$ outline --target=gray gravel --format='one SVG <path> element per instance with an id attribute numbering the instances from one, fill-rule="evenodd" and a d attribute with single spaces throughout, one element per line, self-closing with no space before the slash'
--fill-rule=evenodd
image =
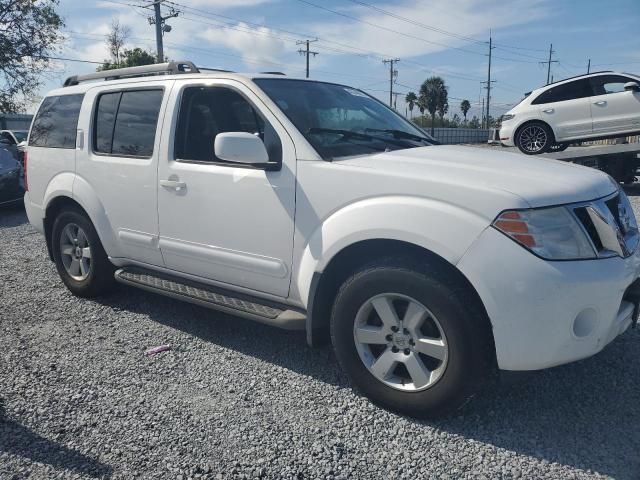
<path id="1" fill-rule="evenodd" d="M 0 211 L 0 479 L 99 478 L 215 479 L 220 478 L 436 478 L 535 479 L 640 478 L 640 372 L 638 368 L 640 330 L 629 331 L 594 358 L 497 385 L 456 417 L 433 422 L 418 421 L 386 412 L 352 392 L 329 347 L 308 349 L 302 334 L 285 332 L 136 290 L 123 288 L 97 302 L 75 298 L 63 287 L 46 255 L 43 239 L 28 224 L 21 209 Z M 143 354 L 148 347 L 169 343 L 174 349 L 150 358 Z"/>

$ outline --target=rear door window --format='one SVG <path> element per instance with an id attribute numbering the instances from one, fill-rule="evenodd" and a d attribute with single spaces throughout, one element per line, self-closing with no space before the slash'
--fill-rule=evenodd
<path id="1" fill-rule="evenodd" d="M 84 95 L 82 94 L 71 95 L 53 96 L 45 98 L 34 120 L 30 135 L 29 145 L 38 147 L 75 149 L 76 145 L 76 137 L 78 118 Z"/>
<path id="2" fill-rule="evenodd" d="M 94 140 L 94 151 L 98 153 L 117 156 L 124 156 L 148 158 L 152 156 L 154 147 L 158 118 L 164 92 L 160 89 L 140 90 L 106 93 L 99 96 L 97 103 L 93 136 Z"/>
<path id="3" fill-rule="evenodd" d="M 584 98 L 588 97 L 592 95 L 592 88 L 589 79 L 581 79 L 553 87 L 539 95 L 536 99 L 532 101 L 532 104 L 544 104 L 570 100 Z"/>

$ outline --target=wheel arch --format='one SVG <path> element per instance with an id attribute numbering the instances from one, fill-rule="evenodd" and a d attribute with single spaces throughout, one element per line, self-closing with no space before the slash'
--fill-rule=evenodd
<path id="1" fill-rule="evenodd" d="M 105 211 L 100 201 L 96 198 L 88 202 L 78 195 L 60 194 L 49 199 L 44 211 L 45 212 L 43 223 L 47 248 L 50 259 L 53 261 L 51 233 L 55 219 L 60 212 L 67 208 L 78 210 L 85 214 L 94 226 L 105 251 L 109 256 L 116 246 L 113 236 L 111 226 Z"/>
<path id="2" fill-rule="evenodd" d="M 405 241 L 390 239 L 370 239 L 354 243 L 344 248 L 330 259 L 323 272 L 315 272 L 312 278 L 307 307 L 306 333 L 309 346 L 317 346 L 327 343 L 329 339 L 329 323 L 334 300 L 341 285 L 355 270 L 368 264 L 377 258 L 394 256 L 408 258 L 413 262 L 438 272 L 452 282 L 456 288 L 463 289 L 469 293 L 484 325 L 495 356 L 495 347 L 493 343 L 493 332 L 491 323 L 483 303 L 478 293 L 466 276 L 451 263 L 439 255 L 421 246 Z"/>
<path id="3" fill-rule="evenodd" d="M 514 134 L 513 136 L 514 140 L 514 144 L 517 148 L 517 142 L 518 136 L 520 132 L 525 126 L 537 123 L 537 124 L 541 124 L 547 127 L 551 132 L 553 136 L 552 143 L 556 142 L 557 135 L 553 127 L 547 122 L 541 119 L 537 118 L 531 118 L 524 121 L 514 130 Z"/>

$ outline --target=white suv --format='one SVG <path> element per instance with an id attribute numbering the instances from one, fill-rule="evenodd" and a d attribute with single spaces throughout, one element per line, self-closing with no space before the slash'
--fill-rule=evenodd
<path id="1" fill-rule="evenodd" d="M 571 78 L 547 85 L 530 93 L 517 105 L 501 117 L 500 140 L 504 146 L 517 146 L 524 154 L 538 154 L 553 150 L 562 150 L 571 142 L 615 137 L 640 133 L 640 76 L 610 72 L 595 72 L 590 74 Z"/>
<path id="2" fill-rule="evenodd" d="M 548 160 L 534 160 L 521 155 L 459 146 L 434 146 L 413 124 L 362 91 L 338 84 L 292 79 L 277 75 L 243 75 L 218 71 L 200 72 L 193 64 L 181 62 L 73 77 L 43 100 L 30 132 L 25 203 L 30 221 L 45 237 L 48 250 L 65 285 L 77 296 L 90 297 L 105 293 L 116 281 L 287 329 L 304 329 L 311 346 L 331 339 L 339 361 L 359 389 L 383 406 L 413 415 L 435 415 L 459 407 L 485 383 L 494 369 L 519 370 L 541 369 L 588 357 L 598 352 L 635 321 L 640 263 L 638 227 L 626 196 L 616 183 L 599 171 Z"/>

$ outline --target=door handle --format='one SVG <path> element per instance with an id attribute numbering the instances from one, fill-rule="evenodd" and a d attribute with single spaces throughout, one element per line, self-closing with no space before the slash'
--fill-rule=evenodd
<path id="1" fill-rule="evenodd" d="M 543 109 L 543 113 L 547 113 L 549 114 L 554 113 L 554 109 L 552 108 L 544 110 Z"/>
<path id="2" fill-rule="evenodd" d="M 176 191 L 180 191 L 185 188 L 186 188 L 186 184 L 187 183 L 174 180 L 160 180 L 160 185 L 167 188 L 172 188 L 176 190 Z"/>
<path id="3" fill-rule="evenodd" d="M 596 105 L 601 106 L 603 106 L 607 104 L 607 102 L 605 101 L 598 101 L 593 103 Z"/>

